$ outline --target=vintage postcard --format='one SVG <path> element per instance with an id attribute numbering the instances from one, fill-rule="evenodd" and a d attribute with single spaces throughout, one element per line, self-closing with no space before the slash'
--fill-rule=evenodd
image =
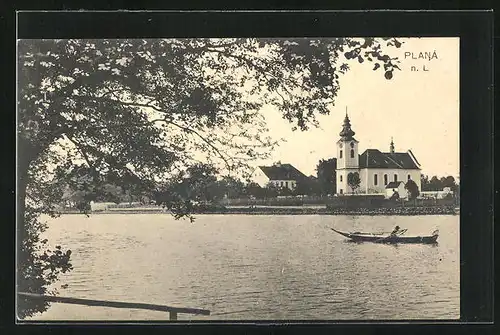
<path id="1" fill-rule="evenodd" d="M 348 37 L 331 38 L 20 39 L 17 43 L 18 153 L 17 317 L 21 321 L 100 321 L 345 320 L 459 320 L 460 311 L 459 37 Z"/>

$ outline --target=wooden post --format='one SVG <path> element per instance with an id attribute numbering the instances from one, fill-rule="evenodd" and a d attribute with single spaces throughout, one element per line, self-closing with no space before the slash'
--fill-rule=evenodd
<path id="1" fill-rule="evenodd" d="M 177 312 L 173 311 L 171 311 L 170 314 L 170 319 L 171 321 L 176 320 L 177 320 Z"/>

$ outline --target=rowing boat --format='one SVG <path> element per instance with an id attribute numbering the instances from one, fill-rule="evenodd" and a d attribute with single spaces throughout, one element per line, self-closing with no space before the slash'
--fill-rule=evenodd
<path id="1" fill-rule="evenodd" d="M 348 238 L 356 242 L 362 242 L 385 243 L 412 243 L 429 244 L 433 244 L 437 243 L 437 239 L 439 234 L 437 230 L 433 232 L 431 236 L 412 236 L 392 235 L 389 233 L 370 233 L 360 232 L 348 233 L 339 231 L 333 228 L 329 228 L 339 234 Z"/>

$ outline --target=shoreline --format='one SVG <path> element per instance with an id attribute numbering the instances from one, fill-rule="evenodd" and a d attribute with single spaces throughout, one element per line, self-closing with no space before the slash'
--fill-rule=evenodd
<path id="1" fill-rule="evenodd" d="M 212 214 L 217 215 L 319 215 L 340 216 L 345 215 L 368 216 L 412 216 L 445 215 L 460 215 L 460 210 L 453 207 L 406 207 L 384 208 L 358 208 L 354 209 L 340 208 L 333 209 L 321 208 L 295 207 L 291 208 L 283 207 L 262 207 L 260 208 L 241 207 L 237 208 L 220 208 L 194 211 L 192 215 L 208 215 Z M 126 208 L 122 209 L 111 209 L 100 211 L 89 212 L 89 214 L 170 214 L 170 212 L 161 208 Z M 83 214 L 82 212 L 76 211 L 62 211 L 60 215 L 69 214 Z"/>

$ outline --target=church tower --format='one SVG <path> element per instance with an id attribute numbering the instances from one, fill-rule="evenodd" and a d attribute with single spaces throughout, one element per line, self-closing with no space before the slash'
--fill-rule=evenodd
<path id="1" fill-rule="evenodd" d="M 358 172 L 359 174 L 359 166 L 358 141 L 354 138 L 355 132 L 352 130 L 349 117 L 346 110 L 346 115 L 343 124 L 342 130 L 339 134 L 340 138 L 337 142 L 337 167 L 336 171 L 337 175 L 337 194 L 343 194 L 350 193 L 351 189 L 347 183 L 347 177 L 349 173 Z"/>

